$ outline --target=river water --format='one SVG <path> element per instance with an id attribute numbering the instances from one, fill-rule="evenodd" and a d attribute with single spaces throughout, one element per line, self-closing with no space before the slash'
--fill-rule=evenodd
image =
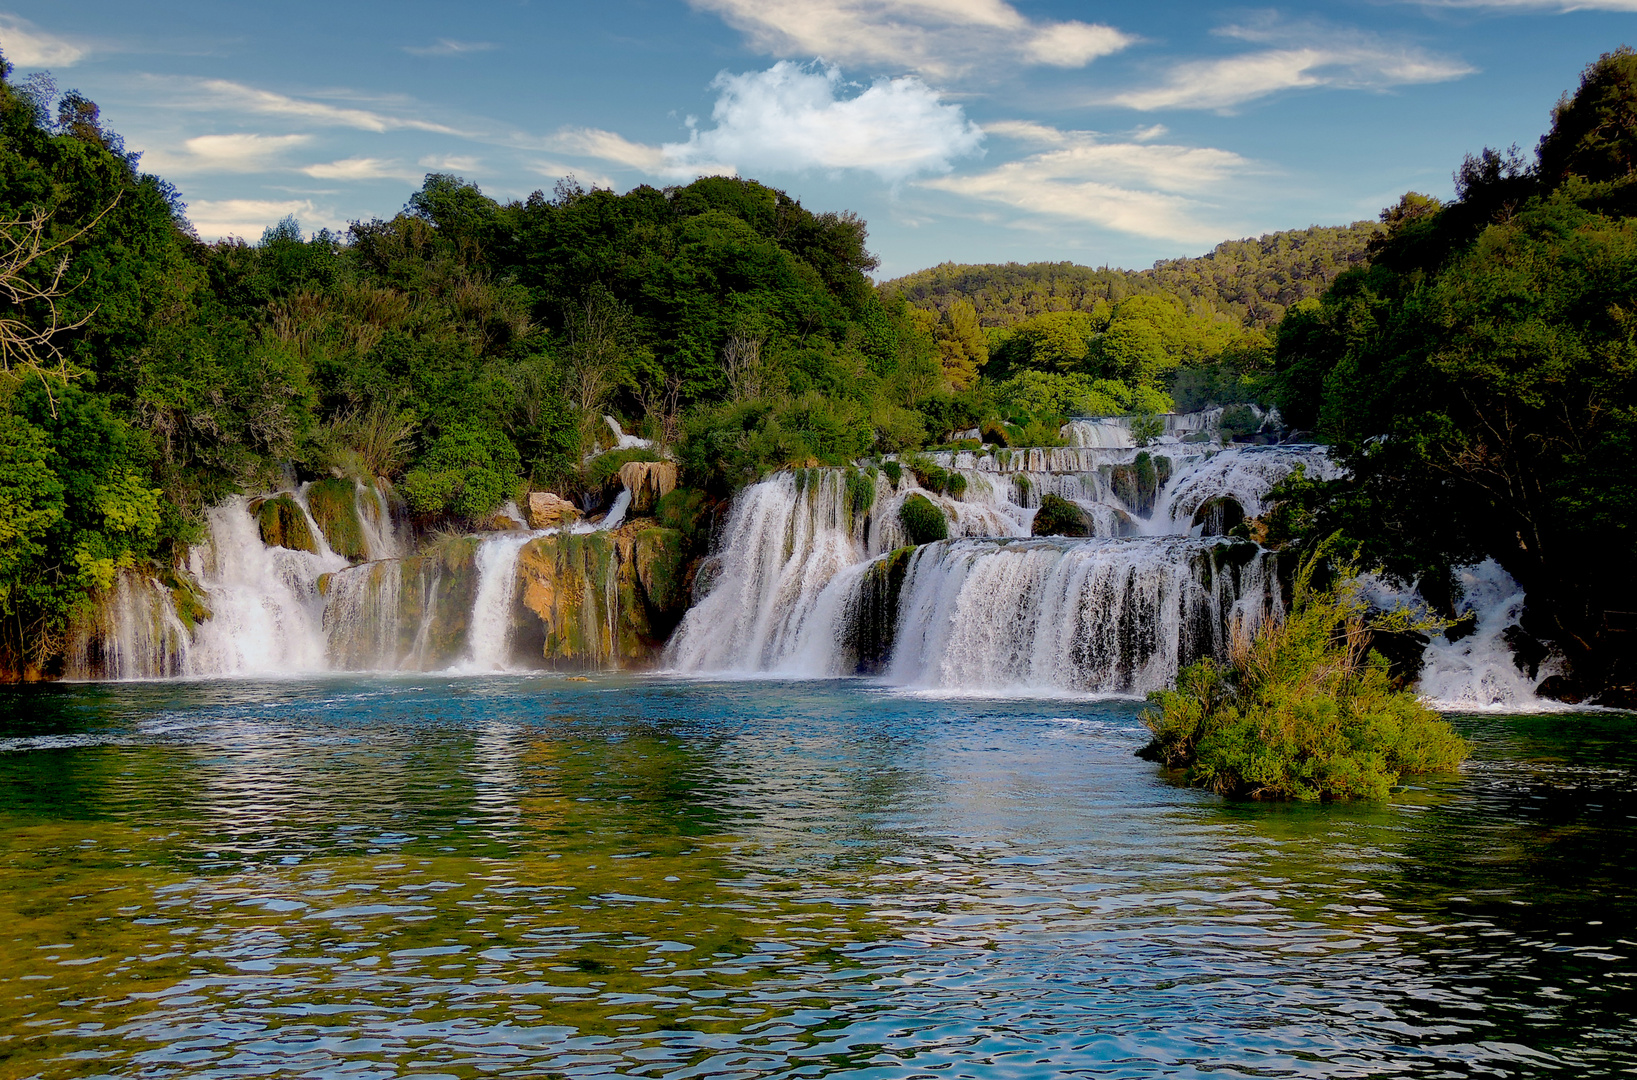
<path id="1" fill-rule="evenodd" d="M 611 675 L 590 678 L 412 676 L 297 681 L 86 684 L 0 691 L 0 1077 L 490 1077 L 1592 1076 L 1637 1070 L 1637 872 L 1637 720 L 1602 714 L 1456 718 L 1476 749 L 1462 775 L 1416 784 L 1389 806 L 1240 805 L 1177 786 L 1132 753 L 1144 740 L 1135 702 L 918 697 L 865 681 L 712 683 Z"/>

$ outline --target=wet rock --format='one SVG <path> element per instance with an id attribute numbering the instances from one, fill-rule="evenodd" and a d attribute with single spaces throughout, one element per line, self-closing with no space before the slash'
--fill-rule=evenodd
<path id="1" fill-rule="evenodd" d="M 677 487 L 677 467 L 674 462 L 664 461 L 651 462 L 633 461 L 622 465 L 618 475 L 623 486 L 632 492 L 630 512 L 638 514 L 652 514 L 658 502 Z"/>
<path id="2" fill-rule="evenodd" d="M 1201 528 L 1201 535 L 1206 537 L 1229 536 L 1232 529 L 1245 521 L 1246 516 L 1243 508 L 1238 501 L 1230 496 L 1220 496 L 1204 501 L 1193 515 L 1192 525 Z"/>
<path id="3" fill-rule="evenodd" d="M 364 561 L 368 556 L 363 526 L 358 513 L 356 484 L 348 478 L 318 480 L 307 487 L 306 496 L 309 512 L 322 533 L 331 550 L 355 563 Z"/>
<path id="4" fill-rule="evenodd" d="M 572 523 L 580 518 L 580 512 L 570 501 L 552 492 L 531 492 L 527 499 L 525 513 L 530 528 L 537 530 L 562 527 Z"/>
<path id="5" fill-rule="evenodd" d="M 298 502 L 289 494 L 279 494 L 252 504 L 251 509 L 256 516 L 262 542 L 267 545 L 318 554 L 318 546 L 304 511 Z"/>

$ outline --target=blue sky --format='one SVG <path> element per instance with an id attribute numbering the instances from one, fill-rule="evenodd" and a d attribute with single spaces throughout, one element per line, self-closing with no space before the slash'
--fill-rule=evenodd
<path id="1" fill-rule="evenodd" d="M 865 216 L 884 277 L 942 262 L 1061 260 L 1138 267 L 1260 232 L 1369 218 L 1407 189 L 1447 196 L 1461 154 L 1487 146 L 1534 145 L 1558 96 L 1599 53 L 1637 38 L 1637 0 L 1386 0 L 1238 7 L 1160 0 L 1125 5 L 1026 0 L 671 0 L 259 3 L 32 0 L 25 8 L 0 3 L 0 45 L 21 78 L 42 69 L 101 104 L 105 121 L 181 191 L 201 236 L 258 236 L 263 227 L 292 212 L 309 229 L 395 212 L 427 171 L 455 172 L 502 199 L 550 189 L 561 174 L 612 188 L 683 182 L 704 172 L 734 172 L 788 190 L 812 210 L 851 209 Z"/>

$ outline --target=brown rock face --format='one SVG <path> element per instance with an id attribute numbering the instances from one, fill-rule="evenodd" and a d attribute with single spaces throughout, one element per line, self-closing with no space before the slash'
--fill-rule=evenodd
<path id="1" fill-rule="evenodd" d="M 536 530 L 559 527 L 569 524 L 578 519 L 581 515 L 572 502 L 550 492 L 533 492 L 528 497 L 525 515 L 531 528 Z"/>
<path id="2" fill-rule="evenodd" d="M 652 514 L 659 500 L 674 489 L 677 484 L 677 465 L 673 462 L 662 461 L 658 462 L 629 462 L 622 466 L 619 472 L 621 483 L 632 492 L 631 514 Z"/>

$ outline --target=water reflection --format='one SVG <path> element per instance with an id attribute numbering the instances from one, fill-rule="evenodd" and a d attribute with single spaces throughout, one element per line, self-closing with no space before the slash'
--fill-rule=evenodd
<path id="1" fill-rule="evenodd" d="M 927 701 L 895 696 L 867 683 L 701 685 L 631 678 L 451 680 L 421 677 L 296 683 L 52 687 L 0 700 L 0 1034 L 0 1073 L 56 1076 L 561 1075 L 565 1076 L 1052 1075 L 1581 1075 L 1637 1068 L 1630 1009 L 1634 883 L 1624 861 L 1634 832 L 1632 722 L 1604 717 L 1463 720 L 1480 753 L 1463 777 L 1424 785 L 1390 807 L 1245 806 L 1175 787 L 1130 755 L 1143 738 L 1129 703 Z"/>

